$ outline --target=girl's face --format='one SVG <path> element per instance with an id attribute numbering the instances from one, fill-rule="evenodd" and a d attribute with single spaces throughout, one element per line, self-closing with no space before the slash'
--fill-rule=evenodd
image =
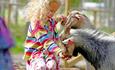
<path id="1" fill-rule="evenodd" d="M 56 2 L 51 2 L 49 5 L 48 11 L 47 14 L 48 18 L 51 18 L 57 10 L 59 8 L 59 4 Z"/>

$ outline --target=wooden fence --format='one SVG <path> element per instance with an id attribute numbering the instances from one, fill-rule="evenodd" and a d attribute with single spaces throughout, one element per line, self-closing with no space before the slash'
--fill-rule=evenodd
<path id="1" fill-rule="evenodd" d="M 115 10 L 115 3 L 114 5 L 115 1 L 115 0 L 97 0 L 97 2 L 93 2 L 91 1 L 93 0 L 81 0 L 82 4 L 81 8 L 89 12 L 90 12 L 94 13 L 92 14 L 94 18 L 94 21 L 93 21 L 95 25 L 100 25 L 100 28 L 102 24 L 103 25 L 111 28 L 115 28 L 115 22 L 114 24 L 115 20 L 115 12 L 114 14 Z M 90 7 L 93 6 L 94 6 L 95 3 L 96 3 L 97 7 L 93 8 L 94 7 L 91 8 L 84 8 L 84 4 L 86 3 L 90 3 Z M 91 3 L 93 3 L 93 5 L 91 5 Z"/>
<path id="2" fill-rule="evenodd" d="M 19 14 L 19 10 L 23 5 L 23 4 L 16 2 L 18 3 L 10 3 L 9 1 L 5 0 L 0 0 L 0 16 L 4 17 L 8 22 L 9 23 L 19 24 L 18 23 Z"/>

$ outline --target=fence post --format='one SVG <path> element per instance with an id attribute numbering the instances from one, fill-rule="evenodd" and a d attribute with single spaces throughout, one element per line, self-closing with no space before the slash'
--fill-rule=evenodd
<path id="1" fill-rule="evenodd" d="M 3 1 L 0 1 L 0 15 L 4 17 L 5 17 L 5 9 L 6 5 L 5 7 L 5 1 L 1 0 Z"/>
<path id="2" fill-rule="evenodd" d="M 8 1 L 8 23 L 11 23 L 10 17 L 11 15 L 11 5 Z"/>
<path id="3" fill-rule="evenodd" d="M 65 15 L 68 15 L 68 12 L 70 9 L 71 0 L 65 0 Z"/>

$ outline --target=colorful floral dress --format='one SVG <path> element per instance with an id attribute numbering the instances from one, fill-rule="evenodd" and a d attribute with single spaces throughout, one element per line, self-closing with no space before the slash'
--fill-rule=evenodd
<path id="1" fill-rule="evenodd" d="M 35 23 L 31 23 L 29 26 L 27 37 L 25 43 L 25 50 L 24 59 L 27 60 L 32 60 L 38 58 L 43 58 L 41 59 L 45 61 L 43 62 L 46 62 L 51 59 L 52 61 L 52 59 L 56 61 L 57 67 L 56 65 L 56 70 L 60 69 L 58 68 L 59 66 L 59 58 L 56 56 L 54 55 L 58 55 L 59 52 L 61 52 L 61 50 L 57 44 L 56 43 L 57 40 L 58 42 L 59 38 L 58 34 L 56 30 L 56 26 L 57 22 L 52 18 L 49 20 L 45 23 L 44 23 L 39 20 L 35 21 Z"/>

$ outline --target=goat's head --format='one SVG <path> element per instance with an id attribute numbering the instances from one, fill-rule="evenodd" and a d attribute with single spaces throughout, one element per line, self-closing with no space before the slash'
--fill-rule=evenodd
<path id="1" fill-rule="evenodd" d="M 66 23 L 65 26 L 65 27 L 68 26 L 70 28 L 75 29 L 88 28 L 95 28 L 92 24 L 90 20 L 83 12 L 74 10 L 75 11 L 71 11 L 68 16 L 67 18 L 68 18 Z"/>

